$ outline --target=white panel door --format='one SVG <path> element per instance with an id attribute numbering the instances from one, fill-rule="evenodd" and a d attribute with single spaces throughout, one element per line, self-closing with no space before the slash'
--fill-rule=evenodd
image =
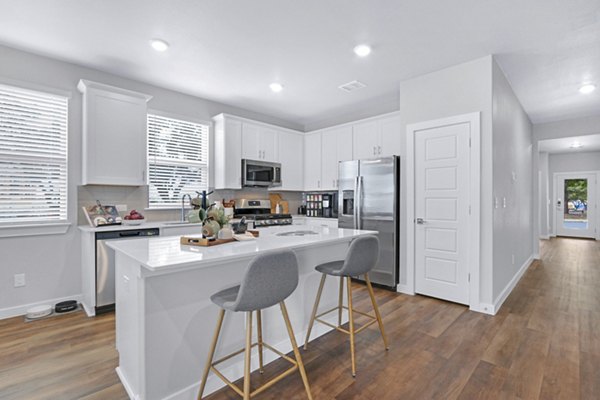
<path id="1" fill-rule="evenodd" d="M 564 236 L 588 238 L 595 238 L 596 234 L 596 173 L 571 173 L 565 174 L 555 174 L 555 190 L 556 234 L 560 236 Z"/>
<path id="2" fill-rule="evenodd" d="M 272 190 L 304 190 L 304 185 L 303 178 L 304 172 L 303 168 L 304 160 L 304 139 L 303 135 L 285 132 L 279 132 L 279 155 L 282 166 L 282 186 L 274 188 Z"/>
<path id="3" fill-rule="evenodd" d="M 415 288 L 417 293 L 469 305 L 468 273 L 469 201 L 469 163 L 470 155 L 469 146 L 470 124 L 465 123 L 436 127 L 415 132 L 415 274 Z"/>
<path id="4" fill-rule="evenodd" d="M 260 149 L 260 128 L 258 125 L 243 121 L 242 126 L 242 158 L 254 160 L 258 160 L 262 159 L 262 153 Z"/>
<path id="5" fill-rule="evenodd" d="M 259 134 L 260 132 L 259 141 L 259 154 L 262 160 L 273 162 L 278 162 L 279 160 L 278 137 L 278 133 L 275 129 L 267 127 L 260 127 Z"/>

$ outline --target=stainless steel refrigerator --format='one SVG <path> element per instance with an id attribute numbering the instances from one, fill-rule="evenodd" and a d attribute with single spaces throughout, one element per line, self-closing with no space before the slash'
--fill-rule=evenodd
<path id="1" fill-rule="evenodd" d="M 399 243 L 399 228 L 400 158 L 396 156 L 365 160 L 339 162 L 339 171 L 338 220 L 340 228 L 357 229 L 379 231 L 378 235 L 380 242 L 380 254 L 378 263 L 369 275 L 372 282 L 395 290 L 398 283 Z"/>

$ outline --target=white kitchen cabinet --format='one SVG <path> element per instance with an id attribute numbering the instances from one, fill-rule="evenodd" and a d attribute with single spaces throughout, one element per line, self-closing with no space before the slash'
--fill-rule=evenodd
<path id="1" fill-rule="evenodd" d="M 322 190 L 337 190 L 338 186 L 338 165 L 340 161 L 352 160 L 353 156 L 353 135 L 351 126 L 343 126 L 325 130 L 321 132 L 322 138 L 322 151 L 321 174 Z"/>
<path id="2" fill-rule="evenodd" d="M 308 134 L 304 137 L 304 189 L 308 191 L 322 190 L 321 187 L 321 168 L 322 154 L 321 133 L 314 133 Z"/>
<path id="3" fill-rule="evenodd" d="M 283 131 L 279 131 L 278 134 L 280 160 L 282 168 L 282 185 L 272 190 L 294 190 L 299 191 L 303 190 L 304 179 L 304 138 L 302 134 L 297 134 Z"/>
<path id="4" fill-rule="evenodd" d="M 215 189 L 241 189 L 242 185 L 241 178 L 242 138 L 242 121 L 233 117 L 221 114 L 213 118 L 215 124 L 214 165 L 214 177 L 215 181 L 214 185 Z"/>
<path id="5" fill-rule="evenodd" d="M 394 155 L 399 155 L 401 151 L 401 147 L 402 137 L 400 129 L 400 115 L 389 115 L 386 116 L 357 123 L 353 125 L 353 159 L 365 159 L 389 156 Z"/>
<path id="6" fill-rule="evenodd" d="M 81 79 L 77 87 L 83 95 L 82 173 L 82 184 L 122 185 L 139 186 L 146 184 L 146 172 L 147 164 L 146 160 L 147 114 L 147 102 L 151 99 L 149 95 Z"/>
<path id="7" fill-rule="evenodd" d="M 278 162 L 279 160 L 278 135 L 276 129 L 263 125 L 245 121 L 242 124 L 242 158 L 246 159 L 267 161 L 272 162 Z"/>
<path id="8" fill-rule="evenodd" d="M 303 133 L 260 122 L 226 114 L 220 114 L 213 117 L 215 134 L 214 163 L 215 189 L 242 189 L 241 160 L 246 159 L 282 163 L 282 186 L 272 190 L 302 190 L 304 170 L 303 147 Z"/>

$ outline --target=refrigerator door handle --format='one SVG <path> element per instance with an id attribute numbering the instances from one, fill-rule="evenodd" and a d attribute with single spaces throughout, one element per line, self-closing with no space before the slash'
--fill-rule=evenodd
<path id="1" fill-rule="evenodd" d="M 357 177 L 357 189 L 356 193 L 357 201 L 356 200 L 357 208 L 357 220 L 355 224 L 356 228 L 358 229 L 362 229 L 362 214 L 361 216 L 362 204 L 363 201 L 362 194 L 363 178 L 364 177 L 361 176 Z"/>

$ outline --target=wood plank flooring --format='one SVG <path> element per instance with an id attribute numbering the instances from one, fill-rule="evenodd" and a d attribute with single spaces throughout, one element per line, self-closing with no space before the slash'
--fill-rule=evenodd
<path id="1" fill-rule="evenodd" d="M 315 399 L 600 399 L 600 242 L 561 238 L 543 242 L 542 260 L 533 264 L 495 317 L 471 312 L 465 307 L 421 296 L 410 296 L 375 290 L 391 346 L 385 353 L 376 324 L 357 335 L 357 377 L 351 378 L 349 347 L 346 336 L 333 332 L 310 343 L 308 350 L 302 352 Z M 93 318 L 77 313 L 29 323 L 17 318 L 0 321 L 0 399 L 127 399 L 126 394 L 116 375 L 117 354 L 114 348 L 114 315 L 110 314 Z M 302 383 L 298 374 L 293 374 L 255 399 L 305 399 Z M 268 365 L 264 375 L 253 374 L 253 387 L 289 365 L 277 361 Z M 355 285 L 355 304 L 358 309 L 369 310 L 368 294 L 362 285 Z M 222 390 L 210 396 L 210 400 L 238 399 L 231 390 Z"/>

